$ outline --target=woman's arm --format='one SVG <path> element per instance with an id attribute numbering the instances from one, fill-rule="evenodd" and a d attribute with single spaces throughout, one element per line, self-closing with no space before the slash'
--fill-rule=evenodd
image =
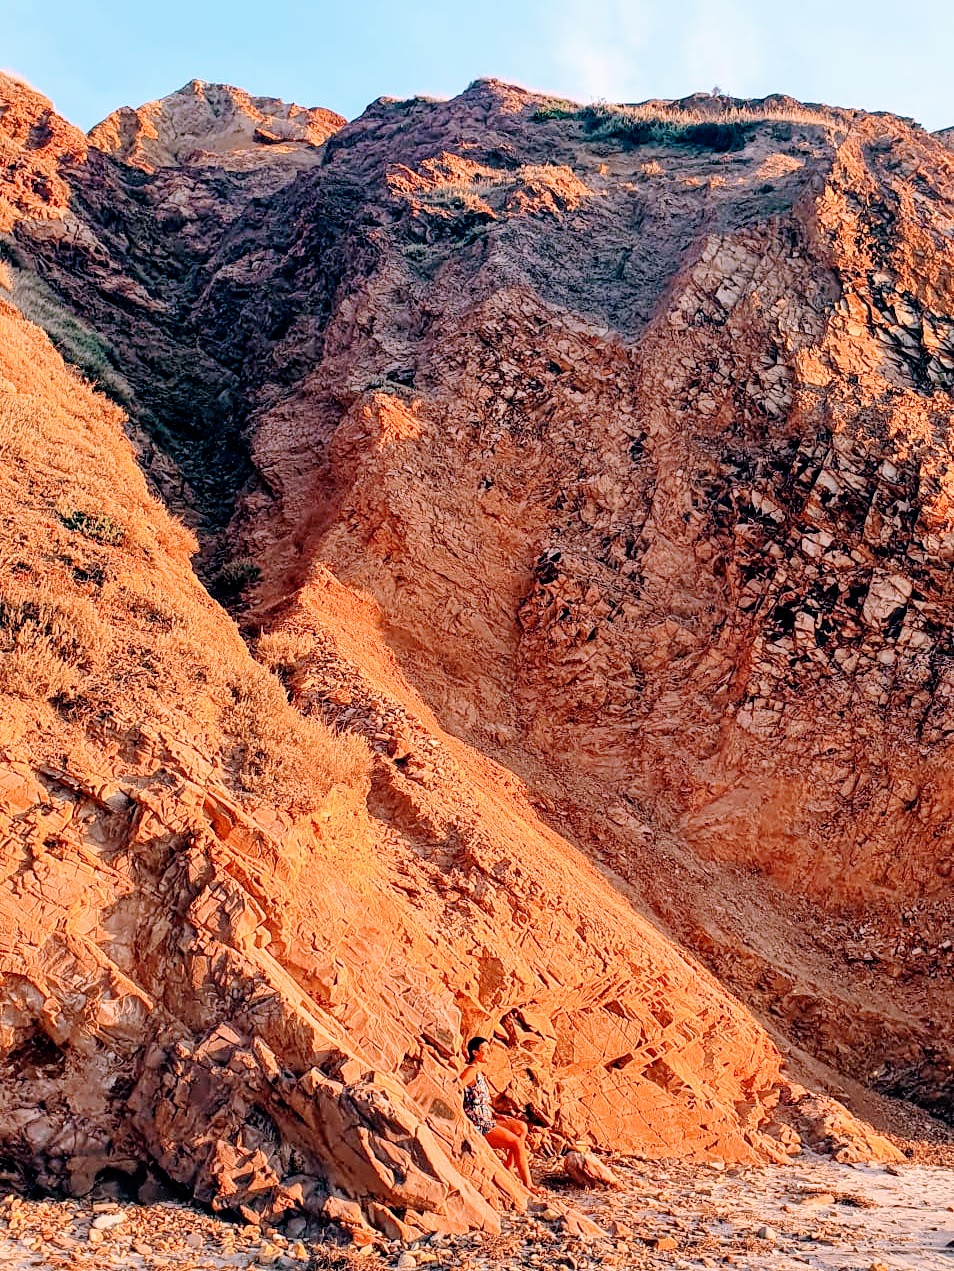
<path id="1" fill-rule="evenodd" d="M 466 1088 L 473 1084 L 479 1070 L 478 1065 L 474 1063 L 470 1063 L 459 1073 L 459 1079 L 462 1085 Z"/>

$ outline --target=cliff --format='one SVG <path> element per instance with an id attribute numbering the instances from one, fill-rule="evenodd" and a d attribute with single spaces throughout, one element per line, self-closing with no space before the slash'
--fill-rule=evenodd
<path id="1" fill-rule="evenodd" d="M 82 145 L 60 121 L 29 147 L 49 104 L 8 83 L 1 125 L 12 160 L 3 372 L 11 417 L 4 486 L 22 544 L 4 563 L 7 844 L 3 1152 L 28 1178 L 82 1192 L 102 1169 L 160 1170 L 215 1205 L 269 1218 L 295 1207 L 401 1232 L 485 1224 L 521 1194 L 461 1118 L 453 1072 L 462 1036 L 477 1029 L 507 1039 L 493 1082 L 553 1149 L 580 1140 L 647 1154 L 762 1159 L 784 1156 L 779 1108 L 803 1097 L 793 1078 L 838 1073 L 950 1116 L 950 729 L 951 155 L 908 121 L 770 99 L 583 109 L 484 80 L 452 102 L 379 100 L 355 123 L 197 82 L 160 103 L 111 117 Z M 24 318 L 33 318 L 125 411 L 83 387 Z M 893 1150 L 856 1123 L 837 1149 L 886 1155 Z M 27 199 L 20 173 L 44 171 Z M 192 540 L 155 497 L 190 521 Z"/>

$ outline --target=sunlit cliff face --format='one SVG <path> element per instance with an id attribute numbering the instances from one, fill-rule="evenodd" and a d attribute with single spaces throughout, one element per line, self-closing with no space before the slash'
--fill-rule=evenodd
<path id="1" fill-rule="evenodd" d="M 162 1172 L 211 1205 L 269 1222 L 298 1209 L 401 1237 L 495 1223 L 523 1191 L 467 1126 L 455 1077 L 466 1036 L 494 1036 L 492 1085 L 556 1150 L 581 1141 L 659 1157 L 783 1160 L 801 1139 L 852 1159 L 889 1158 L 898 1150 L 842 1109 L 808 1094 L 820 1067 L 950 1115 L 950 719 L 951 392 L 951 158 L 938 142 L 902 121 L 772 99 L 582 109 L 485 80 L 450 102 L 379 100 L 356 122 L 195 81 L 168 99 L 113 115 L 84 139 L 38 96 L 4 83 L 0 498 L 9 547 L 0 564 L 1 813 L 8 830 L 0 906 L 5 1073 L 0 1152 L 25 1179 L 81 1195 L 104 1168 Z"/>

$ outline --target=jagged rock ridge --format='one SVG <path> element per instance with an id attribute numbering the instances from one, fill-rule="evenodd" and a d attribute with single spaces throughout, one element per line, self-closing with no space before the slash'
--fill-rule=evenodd
<path id="1" fill-rule="evenodd" d="M 255 97 L 235 88 L 194 80 L 172 95 L 138 109 L 123 107 L 89 131 L 89 144 L 123 162 L 150 172 L 161 167 L 204 165 L 228 168 L 254 165 L 261 157 L 260 147 L 269 147 L 268 164 L 275 163 L 279 154 L 307 162 L 307 151 L 316 151 L 345 121 L 343 117 L 319 108 L 304 108 L 272 98 Z"/>

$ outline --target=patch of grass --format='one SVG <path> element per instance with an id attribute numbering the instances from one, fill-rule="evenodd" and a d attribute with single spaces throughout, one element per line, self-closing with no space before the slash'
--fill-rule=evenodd
<path id="1" fill-rule="evenodd" d="M 24 396 L 16 393 L 11 386 L 0 382 L 0 460 L 23 458 L 28 453 L 32 430 L 31 414 Z"/>
<path id="2" fill-rule="evenodd" d="M 125 528 L 107 514 L 93 514 L 74 509 L 60 518 L 67 529 L 81 533 L 85 537 L 101 545 L 120 546 L 125 538 Z"/>
<path id="3" fill-rule="evenodd" d="M 682 146 L 722 153 L 743 149 L 758 125 L 770 122 L 820 125 L 832 122 L 830 113 L 798 105 L 768 102 L 763 103 L 723 105 L 714 112 L 656 102 L 633 106 L 598 103 L 582 107 L 573 107 L 571 103 L 555 102 L 542 105 L 531 118 L 539 120 L 557 118 L 571 119 L 582 124 L 585 132 L 595 140 L 620 141 L 627 149 L 647 145 Z"/>
<path id="4" fill-rule="evenodd" d="M 583 108 L 577 115 L 587 132 L 597 139 L 621 141 L 626 148 L 636 148 L 646 145 L 680 145 L 722 153 L 743 149 L 754 130 L 755 121 L 731 120 L 702 120 L 698 122 L 676 115 L 645 115 L 636 108 L 595 105 Z"/>
<path id="5" fill-rule="evenodd" d="M 220 720 L 223 737 L 220 759 L 241 791 L 253 793 L 279 805 L 297 810 L 317 806 L 333 784 L 360 785 L 366 780 L 370 756 L 366 744 L 353 733 L 335 734 L 318 721 L 301 716 L 288 705 L 279 682 L 262 668 L 252 665 L 230 678 Z"/>
<path id="6" fill-rule="evenodd" d="M 676 143 L 721 153 L 743 149 L 754 132 L 755 125 L 738 122 L 724 123 L 714 121 L 684 126 L 677 134 Z"/>
<path id="7" fill-rule="evenodd" d="M 254 652 L 258 661 L 285 682 L 291 677 L 314 650 L 314 640 L 303 633 L 282 629 L 275 632 L 262 635 L 256 642 Z"/>
<path id="8" fill-rule="evenodd" d="M 492 214 L 492 210 L 486 202 L 483 196 L 509 184 L 506 180 L 493 182 L 486 181 L 480 182 L 475 178 L 470 181 L 460 181 L 448 182 L 436 187 L 427 193 L 427 202 L 432 206 L 445 207 L 455 211 L 475 212 Z"/>
<path id="9" fill-rule="evenodd" d="M 108 635 L 89 602 L 80 596 L 57 594 L 48 589 L 20 589 L 7 586 L 0 593 L 0 692 L 27 698 L 40 697 L 49 700 L 71 696 L 87 676 L 101 664 L 109 644 Z"/>
<path id="10" fill-rule="evenodd" d="M 551 99 L 540 105 L 534 110 L 530 117 L 532 122 L 542 122 L 553 119 L 563 119 L 572 117 L 577 113 L 578 107 L 567 99 Z"/>
<path id="11" fill-rule="evenodd" d="M 223 603 L 237 601 L 247 590 L 258 582 L 261 576 L 261 571 L 258 565 L 248 558 L 240 558 L 226 564 L 211 581 L 209 587 L 210 594 Z"/>
<path id="12" fill-rule="evenodd" d="M 119 371 L 112 349 L 108 342 L 84 322 L 70 312 L 47 283 L 31 270 L 19 266 L 16 254 L 4 242 L 2 255 L 9 297 L 24 316 L 44 330 L 63 357 L 82 372 L 84 376 L 122 406 L 128 407 L 134 398 L 131 387 Z"/>
<path id="13" fill-rule="evenodd" d="M 141 760 L 123 748 L 142 732 L 193 748 L 202 758 L 220 764 L 218 774 L 242 800 L 270 801 L 276 808 L 302 810 L 319 805 L 334 785 L 366 786 L 370 760 L 366 745 L 354 735 L 337 736 L 317 719 L 305 719 L 289 703 L 278 678 L 253 661 L 233 621 L 199 584 L 191 564 L 199 547 L 194 536 L 152 497 L 136 464 L 121 410 L 65 365 L 40 329 L 0 302 L 0 716 L 20 721 L 22 752 L 33 762 L 60 762 L 61 755 L 87 756 L 93 771 L 107 772 L 119 752 L 134 773 Z M 258 576 L 251 562 L 238 562 L 231 578 L 242 587 Z M 276 670 L 294 651 L 275 647 Z"/>

